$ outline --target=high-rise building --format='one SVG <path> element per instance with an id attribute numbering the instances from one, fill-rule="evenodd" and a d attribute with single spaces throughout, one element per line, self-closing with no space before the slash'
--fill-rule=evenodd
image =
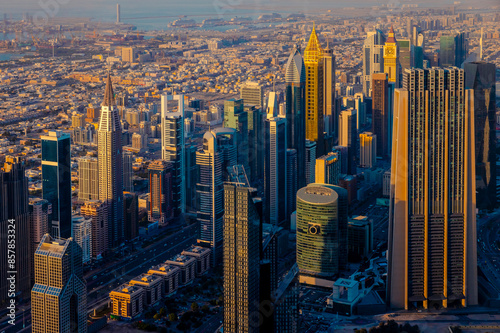
<path id="1" fill-rule="evenodd" d="M 205 133 L 203 139 L 203 150 L 196 152 L 196 162 L 199 168 L 199 181 L 197 184 L 197 189 L 198 207 L 197 218 L 200 223 L 200 235 L 199 244 L 212 249 L 212 256 L 215 267 L 222 259 L 224 200 L 224 192 L 223 183 L 225 170 L 229 167 L 237 166 L 236 157 L 236 130 L 231 128 L 217 128 Z"/>
<path id="2" fill-rule="evenodd" d="M 451 66 L 461 67 L 467 57 L 468 53 L 468 40 L 465 32 L 460 33 L 456 33 L 440 36 L 440 51 L 439 56 L 440 62 L 440 66 L 444 67 Z"/>
<path id="3" fill-rule="evenodd" d="M 185 179 L 186 207 L 186 211 L 191 212 L 196 212 L 197 208 L 196 191 L 196 185 L 198 181 L 198 167 L 196 163 L 196 156 L 197 146 L 191 143 L 187 143 L 185 150 Z"/>
<path id="4" fill-rule="evenodd" d="M 371 168 L 376 165 L 377 137 L 376 135 L 370 132 L 364 132 L 359 134 L 360 152 L 360 166 L 364 168 Z"/>
<path id="5" fill-rule="evenodd" d="M 317 154 L 317 146 L 316 142 L 313 142 L 306 140 L 306 168 L 305 172 L 306 178 L 306 184 L 314 183 L 315 181 L 315 166 Z"/>
<path id="6" fill-rule="evenodd" d="M 324 139 L 324 61 L 324 51 L 320 44 L 315 28 L 314 26 L 304 53 L 304 61 L 306 76 L 305 99 L 306 133 L 306 139 L 317 143 L 318 154 L 321 155 L 323 151 Z"/>
<path id="7" fill-rule="evenodd" d="M 11 284 L 6 282 L 8 277 L 15 274 L 15 291 L 18 298 L 27 299 L 31 288 L 31 273 L 30 269 L 31 247 L 30 226 L 28 192 L 28 180 L 25 176 L 25 163 L 18 157 L 7 156 L 3 167 L 0 171 L 0 236 L 0 253 L 5 254 L 0 257 L 0 278 L 2 282 L 0 285 L 0 306 L 4 307 L 9 300 L 8 293 Z M 10 244 L 8 235 L 13 234 L 10 230 L 15 230 L 15 249 L 16 259 L 14 268 L 8 260 L 8 244 Z M 14 270 L 16 273 L 9 273 Z"/>
<path id="8" fill-rule="evenodd" d="M 266 222 L 275 225 L 282 225 L 287 219 L 287 209 L 286 205 L 287 201 L 287 186 L 286 182 L 287 174 L 287 157 L 286 134 L 286 122 L 285 118 L 275 117 L 265 120 L 265 175 L 264 179 L 265 183 L 264 189 L 265 195 L 265 216 Z"/>
<path id="9" fill-rule="evenodd" d="M 286 212 L 287 220 L 289 220 L 291 215 L 295 210 L 296 205 L 296 201 L 295 197 L 298 189 L 297 186 L 298 181 L 297 180 L 297 151 L 294 149 L 287 149 L 286 154 L 286 161 L 287 165 L 286 174 L 287 179 L 286 180 L 287 192 L 286 194 L 287 202 L 286 206 L 287 210 Z M 289 230 L 289 223 L 285 227 Z"/>
<path id="10" fill-rule="evenodd" d="M 253 105 L 257 108 L 263 108 L 264 104 L 263 101 L 264 97 L 263 90 L 262 86 L 256 82 L 248 81 L 241 86 L 240 91 L 240 97 L 245 105 Z"/>
<path id="11" fill-rule="evenodd" d="M 81 127 L 85 127 L 85 119 L 83 115 L 76 112 L 73 112 L 72 117 L 72 127 L 74 128 Z"/>
<path id="12" fill-rule="evenodd" d="M 395 34 L 392 25 L 388 35 L 388 37 L 383 47 L 384 51 L 384 73 L 386 73 L 388 77 L 388 81 L 395 84 L 396 87 L 399 87 L 400 73 L 399 53 L 399 49 L 398 44 L 395 38 Z M 373 98 L 373 91 L 372 96 Z"/>
<path id="13" fill-rule="evenodd" d="M 341 270 L 346 268 L 347 260 L 347 231 L 348 219 L 347 190 L 338 186 L 313 183 L 297 191 L 297 262 L 301 275 L 310 276 L 330 280 L 337 276 Z"/>
<path id="14" fill-rule="evenodd" d="M 372 90 L 372 133 L 376 135 L 378 139 L 377 144 L 377 154 L 381 157 L 386 157 L 388 154 L 390 142 L 388 140 L 389 136 L 388 132 L 389 124 L 388 78 L 386 73 L 376 73 L 372 75 L 373 79 Z"/>
<path id="15" fill-rule="evenodd" d="M 414 52 L 414 46 L 411 41 L 410 39 L 400 39 L 398 40 L 397 41 L 397 45 L 399 52 L 399 60 L 401 67 L 402 72 L 403 70 L 407 68 L 416 67 L 415 63 Z M 401 80 L 402 73 L 400 73 L 400 78 Z"/>
<path id="16" fill-rule="evenodd" d="M 496 134 L 495 111 L 496 90 L 495 83 L 495 65 L 491 63 L 478 62 L 464 63 L 465 79 L 465 89 L 474 89 L 474 115 L 475 143 L 476 179 L 476 201 L 478 209 L 493 209 L 496 203 L 497 171 L 495 166 L 496 162 Z"/>
<path id="17" fill-rule="evenodd" d="M 225 128 L 231 128 L 235 129 L 237 133 L 238 153 L 238 163 L 244 166 L 245 170 L 251 179 L 251 172 L 248 161 L 249 154 L 248 145 L 249 147 L 248 138 L 248 113 L 244 110 L 243 99 L 231 99 L 224 102 L 224 122 L 223 124 Z"/>
<path id="18" fill-rule="evenodd" d="M 186 167 L 185 160 L 185 147 L 184 124 L 184 95 L 163 95 L 161 98 L 162 139 L 162 159 L 172 163 L 172 174 L 173 178 L 172 185 L 172 196 L 174 211 L 174 216 L 178 216 L 186 211 L 185 194 L 185 171 Z M 168 111 L 168 100 L 178 100 L 177 112 Z"/>
<path id="19" fill-rule="evenodd" d="M 125 228 L 124 232 L 126 240 L 133 240 L 138 236 L 139 232 L 139 224 L 138 215 L 139 211 L 138 202 L 138 197 L 135 193 L 131 192 L 124 192 L 123 197 L 124 195 L 124 228 Z"/>
<path id="20" fill-rule="evenodd" d="M 324 69 L 323 78 L 323 102 L 324 118 L 325 124 L 324 129 L 326 132 L 328 137 L 332 137 L 334 133 L 334 125 L 336 121 L 335 114 L 335 87 L 336 89 L 335 71 L 336 67 L 335 62 L 335 56 L 333 53 L 333 49 L 329 48 L 327 44 L 327 48 L 323 49 L 323 64 L 324 62 L 323 71 Z"/>
<path id="21" fill-rule="evenodd" d="M 47 234 L 42 239 L 35 254 L 35 284 L 31 291 L 31 304 L 32 332 L 36 333 L 61 332 L 87 332 L 87 296 L 86 283 L 83 277 L 82 248 L 71 238 L 67 239 L 56 239 Z"/>
<path id="22" fill-rule="evenodd" d="M 98 131 L 98 154 L 99 176 L 99 200 L 107 203 L 108 221 L 108 237 L 109 247 L 115 247 L 124 239 L 123 216 L 123 179 L 122 138 L 122 131 L 117 109 L 115 107 L 114 95 L 110 76 L 108 72 L 104 98 L 102 105 L 100 120 Z"/>
<path id="23" fill-rule="evenodd" d="M 72 238 L 80 247 L 82 251 L 82 262 L 85 263 L 90 261 L 92 253 L 92 219 L 81 216 L 76 215 L 72 217 Z"/>
<path id="24" fill-rule="evenodd" d="M 473 91 L 465 89 L 464 71 L 458 68 L 417 69 L 405 70 L 403 77 L 403 89 L 395 89 L 394 136 L 392 153 L 390 215 L 389 220 L 388 299 L 392 308 L 425 308 L 477 305 L 477 256 L 474 136 L 474 118 Z"/>
<path id="25" fill-rule="evenodd" d="M 306 171 L 305 159 L 305 149 L 306 133 L 305 124 L 306 120 L 305 111 L 305 86 L 306 78 L 304 62 L 299 49 L 296 45 L 289 56 L 285 69 L 286 97 L 287 144 L 287 147 L 297 151 L 297 189 L 305 186 L 306 182 L 305 169 Z"/>
<path id="26" fill-rule="evenodd" d="M 364 42 L 363 51 L 363 94 L 366 96 L 371 96 L 372 74 L 384 72 L 384 68 L 383 47 L 386 40 L 385 36 L 382 31 L 378 30 L 368 32 L 367 37 Z"/>
<path id="27" fill-rule="evenodd" d="M 61 131 L 51 131 L 45 136 L 41 136 L 42 146 L 42 184 L 43 198 L 49 201 L 52 206 L 52 217 L 51 236 L 56 237 L 66 238 L 71 237 L 71 200 L 72 196 L 71 191 L 71 150 L 70 135 Z"/>
<path id="28" fill-rule="evenodd" d="M 340 113 L 339 122 L 339 138 L 338 143 L 342 146 L 348 147 L 348 174 L 356 175 L 357 171 L 358 144 L 357 125 L 356 127 L 357 119 L 357 114 L 356 110 L 352 109 L 344 110 Z"/>
<path id="29" fill-rule="evenodd" d="M 259 321 L 255 319 L 255 315 L 259 310 L 259 286 L 260 238 L 259 233 L 260 229 L 259 218 L 252 199 L 252 189 L 246 186 L 238 186 L 238 184 L 228 183 L 224 186 L 224 315 L 224 331 L 229 333 L 246 332 L 259 332 Z"/>
<path id="30" fill-rule="evenodd" d="M 315 182 L 319 184 L 324 184 L 339 185 L 339 178 L 341 171 L 341 154 L 337 151 L 333 151 L 316 159 L 315 172 Z"/>
<path id="31" fill-rule="evenodd" d="M 108 217 L 109 217 L 107 204 L 98 200 L 92 200 L 90 201 L 86 201 L 81 208 L 80 212 L 83 217 L 90 218 L 92 219 L 92 234 L 91 238 L 92 242 L 92 258 L 98 258 L 103 255 L 107 251 L 109 247 L 108 236 Z"/>
<path id="32" fill-rule="evenodd" d="M 245 105 L 244 109 L 248 116 L 248 163 L 250 170 L 251 183 L 253 184 L 262 180 L 264 176 L 264 152 L 263 148 L 264 144 L 263 129 L 263 114 L 260 108 L 257 108 L 253 105 Z"/>
<path id="33" fill-rule="evenodd" d="M 52 206 L 47 200 L 39 198 L 29 198 L 29 212 L 30 222 L 29 220 L 30 233 L 31 247 L 30 252 L 31 268 L 31 272 L 34 272 L 34 254 L 37 248 L 40 241 L 45 234 L 49 233 L 49 227 L 51 222 Z M 34 280 L 34 274 L 31 275 L 32 283 Z"/>
<path id="34" fill-rule="evenodd" d="M 79 190 L 78 195 L 79 200 L 97 200 L 99 197 L 99 176 L 98 159 L 88 156 L 86 156 L 78 159 Z"/>
<path id="35" fill-rule="evenodd" d="M 160 226 L 167 225 L 173 218 L 173 213 L 174 209 L 173 205 L 172 180 L 172 175 L 171 164 L 163 160 L 158 160 L 150 163 L 148 168 L 149 174 L 149 186 L 150 188 L 148 217 L 149 221 L 157 221 Z"/>
<path id="36" fill-rule="evenodd" d="M 134 189 L 133 184 L 133 154 L 130 152 L 125 152 L 123 155 L 123 190 L 129 192 L 133 192 Z"/>

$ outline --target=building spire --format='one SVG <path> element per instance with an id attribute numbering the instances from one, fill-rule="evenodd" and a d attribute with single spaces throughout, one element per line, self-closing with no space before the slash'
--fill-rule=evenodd
<path id="1" fill-rule="evenodd" d="M 115 100 L 114 95 L 111 78 L 109 71 L 108 73 L 106 83 L 104 98 L 102 105 L 102 106 L 106 106 L 110 107 L 115 105 Z"/>
<path id="2" fill-rule="evenodd" d="M 386 41 L 388 43 L 396 43 L 395 35 L 394 30 L 392 25 L 391 24 L 391 28 L 389 32 L 389 35 Z"/>

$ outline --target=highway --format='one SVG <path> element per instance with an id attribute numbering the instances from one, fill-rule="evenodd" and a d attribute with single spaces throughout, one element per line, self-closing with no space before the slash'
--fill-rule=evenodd
<path id="1" fill-rule="evenodd" d="M 497 292 L 500 292 L 500 251 L 496 244 L 496 240 L 500 238 L 500 211 L 497 211 L 483 218 L 477 219 L 478 264 L 489 281 L 496 288 Z"/>
<path id="2" fill-rule="evenodd" d="M 111 290 L 126 282 L 142 273 L 146 273 L 151 266 L 161 263 L 180 253 L 191 245 L 196 242 L 197 226 L 198 225 L 194 224 L 184 228 L 178 232 L 165 238 L 158 242 L 136 252 L 105 268 L 86 274 L 87 282 L 87 301 L 88 313 L 105 304 L 109 301 L 108 295 Z M 19 310 L 16 314 L 16 325 L 10 325 L 8 322 L 9 318 L 3 317 L 0 323 L 0 333 L 11 333 L 20 332 L 23 326 L 23 312 Z M 24 322 L 26 327 L 26 331 L 30 331 L 30 326 L 31 312 L 29 307 L 22 307 L 25 309 L 24 314 Z"/>

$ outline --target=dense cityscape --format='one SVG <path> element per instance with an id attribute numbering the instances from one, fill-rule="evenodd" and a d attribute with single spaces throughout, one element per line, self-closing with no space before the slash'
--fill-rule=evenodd
<path id="1" fill-rule="evenodd" d="M 216 14 L 150 12 L 131 16 L 126 3 L 102 6 L 114 9 L 103 19 L 61 15 L 66 1 L 54 0 L 13 13 L 0 7 L 0 332 L 193 332 L 197 333 L 394 332 L 500 332 L 500 130 L 500 4 L 494 2 L 421 4 L 395 1 L 373 5 L 316 9 L 312 0 L 310 10 L 252 8 L 249 15 L 241 1 L 215 8 Z"/>

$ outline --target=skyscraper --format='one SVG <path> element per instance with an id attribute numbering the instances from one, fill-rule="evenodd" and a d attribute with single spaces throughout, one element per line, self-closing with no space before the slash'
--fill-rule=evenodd
<path id="1" fill-rule="evenodd" d="M 257 108 L 253 105 L 245 105 L 244 109 L 248 116 L 248 164 L 250 169 L 249 172 L 252 184 L 262 180 L 264 176 L 264 152 L 263 148 L 264 144 L 263 131 L 263 113 L 261 108 Z"/>
<path id="2" fill-rule="evenodd" d="M 134 191 L 133 182 L 133 167 L 132 169 L 133 161 L 133 154 L 130 152 L 126 152 L 122 155 L 123 157 L 123 190 L 128 192 L 132 192 Z"/>
<path id="3" fill-rule="evenodd" d="M 302 275 L 332 280 L 347 265 L 347 229 L 348 221 L 347 190 L 338 186 L 313 183 L 297 191 L 297 263 Z"/>
<path id="4" fill-rule="evenodd" d="M 82 262 L 85 263 L 90 261 L 92 253 L 92 219 L 81 216 L 76 215 L 72 217 L 72 238 L 80 247 L 82 251 Z"/>
<path id="5" fill-rule="evenodd" d="M 31 272 L 34 272 L 34 254 L 37 248 L 40 241 L 45 234 L 49 233 L 49 227 L 51 222 L 52 206 L 47 200 L 38 198 L 29 198 L 29 211 L 30 221 L 29 221 L 31 245 L 30 252 L 31 268 Z M 32 284 L 34 280 L 34 274 L 31 274 Z"/>
<path id="6" fill-rule="evenodd" d="M 296 45 L 289 56 L 285 69 L 286 95 L 286 110 L 287 132 L 287 147 L 297 151 L 297 189 L 305 186 L 306 182 L 305 169 L 306 171 L 305 156 L 305 148 L 306 134 L 305 123 L 306 119 L 305 112 L 305 84 L 306 78 L 304 62 L 299 49 Z"/>
<path id="7" fill-rule="evenodd" d="M 114 247 L 120 244 L 124 237 L 123 218 L 123 170 L 122 147 L 122 131 L 117 109 L 115 107 L 115 100 L 110 76 L 108 72 L 104 98 L 102 105 L 98 133 L 98 154 L 99 176 L 99 200 L 107 203 L 108 221 L 108 237 L 109 247 Z"/>
<path id="8" fill-rule="evenodd" d="M 92 258 L 98 258 L 104 254 L 108 250 L 109 246 L 108 237 L 108 217 L 109 217 L 107 204 L 98 200 L 94 200 L 90 201 L 86 201 L 82 207 L 80 211 L 82 216 L 92 219 L 92 234 L 91 238 L 92 242 Z"/>
<path id="9" fill-rule="evenodd" d="M 286 196 L 287 200 L 286 209 L 287 209 L 286 214 L 287 220 L 295 210 L 296 204 L 295 196 L 298 189 L 297 186 L 297 151 L 294 149 L 287 149 L 286 154 L 286 161 L 287 165 L 286 174 L 286 180 L 287 192 Z M 288 229 L 290 227 L 288 223 L 285 227 Z"/>
<path id="10" fill-rule="evenodd" d="M 496 91 L 495 82 L 495 65 L 491 63 L 477 62 L 464 64 L 465 78 L 465 89 L 474 89 L 474 114 L 476 175 L 476 202 L 479 209 L 494 209 L 496 202 L 496 152 L 496 133 L 495 110 Z"/>
<path id="11" fill-rule="evenodd" d="M 97 200 L 99 197 L 99 178 L 98 159 L 92 157 L 86 156 L 78 159 L 79 188 L 78 197 L 81 200 Z"/>
<path id="12" fill-rule="evenodd" d="M 49 201 L 52 206 L 52 222 L 51 231 L 52 236 L 66 238 L 71 237 L 71 154 L 70 135 L 61 131 L 50 131 L 47 136 L 41 136 L 42 146 L 42 184 L 43 198 Z"/>
<path id="13" fill-rule="evenodd" d="M 335 90 L 336 86 L 335 75 L 335 71 L 336 67 L 335 62 L 335 56 L 333 53 L 333 49 L 329 48 L 327 44 L 327 48 L 323 50 L 323 60 L 324 64 L 323 68 L 324 72 L 323 77 L 323 100 L 324 120 L 327 124 L 323 127 L 327 130 L 327 136 L 332 137 L 337 119 L 335 119 L 336 112 L 335 111 Z"/>
<path id="14" fill-rule="evenodd" d="M 124 195 L 124 228 L 125 228 L 124 232 L 126 240 L 133 240 L 138 236 L 139 232 L 139 224 L 138 215 L 139 211 L 138 202 L 138 197 L 135 193 L 131 192 L 124 192 L 123 197 Z"/>
<path id="15" fill-rule="evenodd" d="M 223 253 L 222 249 L 223 239 L 224 192 L 223 182 L 223 178 L 226 168 L 236 165 L 236 130 L 229 128 L 217 128 L 205 133 L 203 139 L 203 150 L 196 152 L 196 162 L 199 167 L 199 182 L 197 186 L 198 209 L 197 216 L 201 228 L 200 235 L 199 244 L 212 249 L 212 255 L 214 266 L 222 261 Z"/>
<path id="16" fill-rule="evenodd" d="M 371 96 L 372 74 L 377 73 L 384 72 L 384 68 L 383 47 L 385 43 L 386 39 L 382 31 L 378 30 L 368 32 L 367 37 L 364 42 L 363 51 L 363 92 L 365 96 Z"/>
<path id="17" fill-rule="evenodd" d="M 364 132 L 359 134 L 360 152 L 360 166 L 364 168 L 371 168 L 376 165 L 377 136 L 370 132 Z"/>
<path id="18" fill-rule="evenodd" d="M 66 239 L 54 239 L 47 233 L 42 239 L 35 254 L 35 284 L 32 289 L 31 296 L 32 333 L 78 332 L 87 332 L 87 296 L 86 283 L 83 277 L 82 251 L 80 247 L 72 238 Z"/>
<path id="19" fill-rule="evenodd" d="M 388 141 L 389 135 L 388 131 L 389 123 L 388 84 L 387 73 L 376 73 L 372 75 L 373 79 L 372 90 L 372 131 L 377 137 L 377 155 L 381 157 L 386 157 L 388 154 L 390 141 Z"/>
<path id="20" fill-rule="evenodd" d="M 341 154 L 337 151 L 333 151 L 316 159 L 315 172 L 315 182 L 319 184 L 324 184 L 339 185 L 339 178 L 341 171 Z"/>
<path id="21" fill-rule="evenodd" d="M 18 298 L 28 299 L 31 285 L 30 282 L 31 270 L 30 272 L 31 244 L 29 221 L 28 190 L 28 180 L 25 176 L 25 163 L 18 157 L 7 156 L 3 167 L 0 171 L 0 236 L 0 253 L 5 254 L 0 257 L 0 278 L 2 282 L 0 285 L 0 306 L 4 306 L 9 299 L 8 294 L 10 286 L 6 279 L 15 273 L 8 273 L 11 271 L 16 271 L 15 289 L 16 293 L 20 293 Z M 13 238 L 6 236 L 12 234 L 10 230 L 15 230 L 15 248 L 16 260 L 14 268 L 8 261 L 8 244 L 12 244 L 8 240 Z"/>
<path id="22" fill-rule="evenodd" d="M 197 146 L 191 143 L 187 143 L 185 150 L 185 169 L 186 177 L 185 175 L 186 207 L 186 211 L 191 212 L 196 212 L 197 208 L 196 191 L 196 185 L 198 181 L 198 167 L 196 163 L 196 156 Z"/>
<path id="23" fill-rule="evenodd" d="M 251 172 L 248 161 L 249 154 L 248 145 L 249 147 L 248 136 L 248 113 L 244 110 L 243 99 L 232 99 L 224 101 L 224 128 L 231 128 L 235 129 L 237 133 L 238 153 L 238 162 L 236 163 L 243 165 L 248 175 L 251 177 Z"/>
<path id="24" fill-rule="evenodd" d="M 466 33 L 462 32 L 460 33 L 453 33 L 446 35 L 440 36 L 440 51 L 439 56 L 440 62 L 440 66 L 444 67 L 449 66 L 454 66 L 461 67 L 467 57 L 468 53 L 468 42 L 467 38 Z"/>
<path id="25" fill-rule="evenodd" d="M 264 97 L 262 86 L 256 82 L 248 81 L 241 86 L 240 91 L 240 97 L 245 105 L 255 105 L 257 109 L 263 108 L 264 105 L 263 100 L 263 95 Z"/>
<path id="26" fill-rule="evenodd" d="M 457 68 L 434 68 L 425 70 L 417 69 L 405 70 L 402 89 L 395 89 L 394 135 L 392 160 L 390 212 L 389 222 L 388 299 L 392 308 L 423 308 L 477 305 L 477 259 L 474 142 L 474 116 L 473 91 L 465 89 L 464 71 Z"/>
<path id="27" fill-rule="evenodd" d="M 305 171 L 306 177 L 306 184 L 314 183 L 315 181 L 315 166 L 317 154 L 317 146 L 316 142 L 313 142 L 306 140 L 306 173 Z"/>
<path id="28" fill-rule="evenodd" d="M 305 104 L 306 126 L 306 139 L 317 143 L 318 154 L 322 155 L 324 142 L 324 60 L 324 51 L 321 46 L 314 25 L 308 43 L 304 53 L 304 62 L 306 75 Z"/>
<path id="29" fill-rule="evenodd" d="M 229 333 L 248 332 L 259 332 L 259 319 L 254 315 L 259 313 L 259 271 L 260 253 L 259 218 L 253 203 L 251 188 L 228 182 L 224 187 L 224 331 Z"/>
<path id="30" fill-rule="evenodd" d="M 356 175 L 357 171 L 358 143 L 357 125 L 356 127 L 357 119 L 357 114 L 356 110 L 352 109 L 348 109 L 341 112 L 339 119 L 339 145 L 343 146 L 348 147 L 348 174 Z"/>
<path id="31" fill-rule="evenodd" d="M 173 218 L 173 209 L 174 211 L 172 196 L 172 175 L 171 164 L 162 160 L 158 160 L 150 163 L 148 170 L 149 172 L 149 189 L 150 187 L 148 217 L 149 221 L 158 222 L 160 226 L 167 225 Z"/>
<path id="32" fill-rule="evenodd" d="M 388 77 L 388 81 L 395 84 L 398 89 L 399 86 L 400 72 L 399 51 L 399 47 L 397 42 L 395 38 L 395 34 L 392 25 L 387 39 L 383 48 L 384 50 L 384 73 L 386 73 Z M 372 92 L 372 97 L 374 96 Z"/>
<path id="33" fill-rule="evenodd" d="M 265 120 L 265 178 L 265 184 L 264 188 L 265 196 L 265 212 L 266 222 L 275 225 L 281 225 L 290 217 L 286 216 L 287 209 L 286 205 L 287 201 L 287 186 L 286 182 L 287 174 L 287 158 L 286 135 L 286 122 L 285 118 L 276 117 Z"/>
<path id="34" fill-rule="evenodd" d="M 172 188 L 172 196 L 174 211 L 174 216 L 178 216 L 182 213 L 185 213 L 185 147 L 184 124 L 184 95 L 163 95 L 161 98 L 162 144 L 162 160 L 173 163 L 172 168 L 173 177 Z M 178 100 L 177 112 L 168 112 L 168 100 Z"/>

